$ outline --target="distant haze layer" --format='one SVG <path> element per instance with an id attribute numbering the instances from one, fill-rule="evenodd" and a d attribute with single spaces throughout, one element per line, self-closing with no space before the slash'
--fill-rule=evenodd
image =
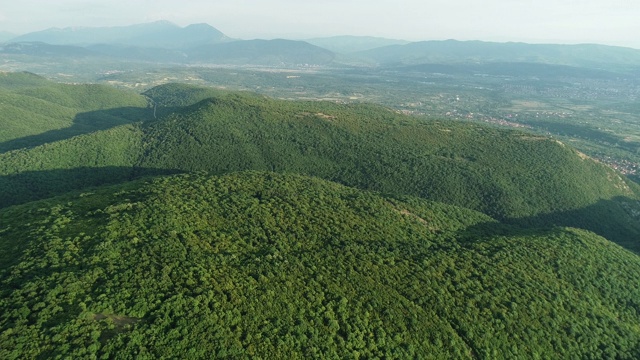
<path id="1" fill-rule="evenodd" d="M 481 2 L 464 0 L 454 2 L 438 1 L 425 2 L 414 0 L 399 2 L 384 0 L 373 3 L 355 0 L 320 2 L 281 0 L 262 1 L 248 0 L 240 3 L 227 0 L 212 2 L 198 0 L 183 2 L 164 0 L 154 1 L 92 0 L 88 1 L 68 0 L 49 2 L 25 0 L 4 4 L 0 12 L 0 30 L 20 34 L 52 27 L 89 26 L 119 26 L 159 20 L 167 20 L 183 25 L 194 23 L 211 23 L 233 38 L 288 38 L 297 39 L 343 35 L 374 36 L 415 41 L 448 39 L 498 41 L 520 41 L 540 43 L 595 43 L 640 48 L 640 41 L 635 34 L 640 32 L 637 16 L 640 11 L 640 3 L 623 0 L 583 0 L 577 7 L 574 2 L 542 0 L 534 2 L 530 0 L 517 1 L 491 0 Z"/>

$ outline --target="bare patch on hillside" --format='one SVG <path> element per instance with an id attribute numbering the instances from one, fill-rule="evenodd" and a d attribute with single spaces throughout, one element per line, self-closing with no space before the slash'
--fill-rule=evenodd
<path id="1" fill-rule="evenodd" d="M 322 119 L 331 120 L 335 120 L 336 118 L 335 116 L 329 115 L 322 113 L 315 113 L 303 112 L 295 116 L 299 117 L 303 117 L 314 116 L 318 117 Z"/>
<path id="2" fill-rule="evenodd" d="M 120 315 L 106 314 L 94 314 L 93 319 L 97 321 L 102 320 L 110 319 L 114 324 L 117 328 L 122 329 L 135 324 L 142 320 L 138 318 L 124 316 Z"/>
<path id="3" fill-rule="evenodd" d="M 387 202 L 393 209 L 396 212 L 404 216 L 406 216 L 418 221 L 420 223 L 425 226 L 431 231 L 435 231 L 438 229 L 436 229 L 429 224 L 425 219 L 417 215 L 406 209 L 399 208 L 394 204 L 390 202 Z"/>
<path id="4" fill-rule="evenodd" d="M 576 150 L 577 155 L 582 159 L 584 160 L 591 159 L 589 156 L 581 152 Z"/>

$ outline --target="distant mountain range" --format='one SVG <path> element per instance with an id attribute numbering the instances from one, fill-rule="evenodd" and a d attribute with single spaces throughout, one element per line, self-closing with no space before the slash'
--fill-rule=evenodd
<path id="1" fill-rule="evenodd" d="M 159 21 L 151 23 L 119 27 L 103 27 L 91 28 L 87 27 L 77 28 L 54 28 L 26 34 L 12 39 L 11 42 L 42 42 L 54 45 L 70 45 L 85 46 L 99 44 L 113 44 L 154 48 L 184 49 L 197 46 L 214 44 L 233 40 L 208 24 L 194 24 L 184 27 L 179 26 L 167 21 Z"/>
<path id="2" fill-rule="evenodd" d="M 60 57 L 82 57 L 96 55 L 94 52 L 83 47 L 67 45 L 53 45 L 41 42 L 13 42 L 0 47 L 0 53 L 3 54 L 24 55 L 35 56 Z"/>
<path id="3" fill-rule="evenodd" d="M 12 39 L 10 43 L 0 48 L 0 54 L 26 55 L 33 56 L 105 57 L 135 61 L 162 63 L 211 63 L 241 65 L 247 64 L 276 66 L 287 65 L 326 65 L 332 62 L 335 56 L 333 52 L 302 41 L 284 40 L 234 40 L 208 24 L 197 24 L 181 27 L 166 21 L 122 27 L 50 29 L 20 36 Z"/>
<path id="4" fill-rule="evenodd" d="M 257 40 L 237 41 L 206 46 L 196 48 L 189 50 L 189 57 L 192 62 L 215 63 L 252 64 L 276 65 L 285 64 L 304 64 L 325 65 L 331 63 L 335 56 L 334 52 L 315 46 L 303 41 L 297 41 L 278 39 L 276 40 Z"/>
<path id="5" fill-rule="evenodd" d="M 204 64 L 255 65 L 275 66 L 300 65 L 329 65 L 336 56 L 333 52 L 302 41 L 280 40 L 250 40 L 200 46 L 185 50 L 112 44 L 96 44 L 85 47 L 69 45 L 53 45 L 41 42 L 34 42 L 12 43 L 0 47 L 0 54 L 13 55 L 23 55 L 39 57 L 105 58 L 120 59 L 130 61 L 139 61 L 159 63 Z"/>
<path id="6" fill-rule="evenodd" d="M 574 45 L 511 43 L 500 43 L 476 41 L 465 41 L 447 40 L 445 41 L 427 41 L 410 43 L 405 45 L 394 45 L 362 51 L 357 54 L 361 58 L 373 60 L 380 64 L 417 64 L 434 63 L 439 64 L 456 63 L 497 62 L 519 62 L 594 67 L 600 67 L 604 64 L 617 65 L 632 65 L 636 66 L 640 64 L 640 50 L 629 48 L 590 44 Z"/>
<path id="7" fill-rule="evenodd" d="M 337 53 L 346 54 L 378 48 L 393 45 L 404 45 L 410 43 L 409 41 L 365 36 L 334 36 L 336 37 L 317 38 L 305 40 L 309 43 L 329 50 Z"/>
<path id="8" fill-rule="evenodd" d="M 312 39 L 305 41 L 279 40 L 234 40 L 208 24 L 196 24 L 182 27 L 166 21 L 120 27 L 80 28 L 56 28 L 30 33 L 10 39 L 10 43 L 0 48 L 0 54 L 17 54 L 35 56 L 92 56 L 160 63 L 256 65 L 278 66 L 347 64 L 351 65 L 406 66 L 425 64 L 448 64 L 519 63 L 575 66 L 579 67 L 615 71 L 634 71 L 640 67 L 640 50 L 628 48 L 588 44 L 578 45 L 565 45 L 460 41 L 453 40 L 412 42 L 372 37 L 344 36 Z"/>

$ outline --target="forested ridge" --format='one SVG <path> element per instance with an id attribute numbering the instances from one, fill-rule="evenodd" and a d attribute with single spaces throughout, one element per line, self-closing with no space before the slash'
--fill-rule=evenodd
<path id="1" fill-rule="evenodd" d="M 13 207 L 0 211 L 1 282 L 0 323 L 0 358 L 100 357 L 105 358 L 311 358 L 555 358 L 570 357 L 590 359 L 609 358 L 632 359 L 640 356 L 639 297 L 640 258 L 594 234 L 576 229 L 524 230 L 503 225 L 477 212 L 415 198 L 389 198 L 310 177 L 262 172 L 241 172 L 219 177 L 199 174 L 158 177 Z"/>
<path id="2" fill-rule="evenodd" d="M 213 89 L 174 84 L 169 84 L 146 91 L 149 102 L 137 111 L 128 110 L 127 114 L 138 114 L 137 121 L 34 147 L 0 154 L 0 182 L 9 190 L 0 196 L 0 202 L 6 206 L 44 198 L 73 189 L 126 181 L 143 175 L 198 171 L 218 174 L 246 170 L 262 170 L 311 175 L 363 189 L 398 195 L 411 195 L 474 209 L 504 221 L 523 226 L 563 225 L 588 229 L 637 251 L 640 234 L 638 186 L 613 170 L 584 156 L 568 146 L 549 138 L 466 123 L 417 119 L 398 114 L 387 108 L 368 104 L 339 104 L 324 102 L 280 101 L 248 93 L 231 93 Z M 111 171 L 99 171 L 110 166 Z"/>
<path id="3" fill-rule="evenodd" d="M 41 358 L 422 358 L 503 359 L 521 358 L 636 359 L 640 357 L 640 220 L 639 185 L 555 139 L 468 123 L 414 118 L 378 105 L 276 100 L 255 94 L 168 83 L 138 94 L 102 86 L 55 84 L 32 74 L 0 74 L 0 122 L 7 125 L 0 137 L 0 359 Z"/>

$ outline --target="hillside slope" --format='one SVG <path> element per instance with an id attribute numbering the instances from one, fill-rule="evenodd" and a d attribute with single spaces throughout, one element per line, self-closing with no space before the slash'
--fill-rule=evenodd
<path id="1" fill-rule="evenodd" d="M 108 357 L 118 358 L 145 357 L 235 358 L 254 357 L 296 358 L 333 357 L 533 358 L 636 358 L 640 356 L 639 287 L 640 258 L 591 233 L 569 229 L 517 231 L 472 211 L 413 198 L 393 199 L 303 176 L 252 172 L 217 177 L 185 175 L 149 179 L 0 210 L 0 358 Z"/>
<path id="2" fill-rule="evenodd" d="M 147 100 L 144 96 L 131 92 L 119 90 L 103 85 L 87 84 L 75 85 L 54 83 L 32 73 L 0 73 L 0 125 L 3 129 L 0 133 L 0 152 L 35 146 L 132 122 L 143 120 L 151 115 L 150 111 L 143 111 L 147 106 Z"/>
<path id="3" fill-rule="evenodd" d="M 24 190 L 5 194 L 1 199 L 4 206 L 47 197 L 60 191 L 98 184 L 121 182 L 141 175 L 190 171 L 205 171 L 218 174 L 251 169 L 312 175 L 363 189 L 398 195 L 411 195 L 474 209 L 501 220 L 524 226 L 564 225 L 588 229 L 635 250 L 639 250 L 638 187 L 611 169 L 580 154 L 570 147 L 548 138 L 501 130 L 466 123 L 425 121 L 397 114 L 386 108 L 370 105 L 342 105 L 323 102 L 294 102 L 273 100 L 251 94 L 227 93 L 178 85 L 170 85 L 147 92 L 156 107 L 157 120 L 110 129 L 30 149 L 0 154 L 0 180 L 6 188 Z M 111 177 L 103 172 L 92 175 L 91 168 L 117 167 Z M 80 180 L 69 182 L 64 178 L 72 173 Z M 72 171 L 85 166 L 81 175 Z"/>
<path id="4" fill-rule="evenodd" d="M 250 40 L 236 41 L 193 48 L 188 51 L 189 61 L 193 63 L 206 63 L 246 65 L 265 65 L 269 66 L 290 65 L 326 65 L 332 62 L 335 57 L 334 53 L 326 49 L 305 42 L 279 39 L 271 40 L 259 40 Z"/>
<path id="5" fill-rule="evenodd" d="M 163 121 L 146 123 L 144 127 L 146 153 L 139 166 L 143 168 L 179 169 L 187 171 L 204 170 L 220 174 L 230 171 L 251 169 L 301 173 L 317 176 L 360 188 L 395 194 L 407 194 L 475 209 L 500 219 L 529 226 L 559 224 L 591 229 L 611 239 L 637 244 L 640 223 L 633 213 L 638 209 L 638 187 L 611 169 L 581 155 L 571 148 L 554 140 L 513 131 L 503 131 L 466 123 L 422 121 L 396 114 L 385 108 L 369 105 L 341 105 L 319 102 L 286 102 L 236 94 L 211 98 L 187 108 L 169 107 L 168 114 Z"/>

